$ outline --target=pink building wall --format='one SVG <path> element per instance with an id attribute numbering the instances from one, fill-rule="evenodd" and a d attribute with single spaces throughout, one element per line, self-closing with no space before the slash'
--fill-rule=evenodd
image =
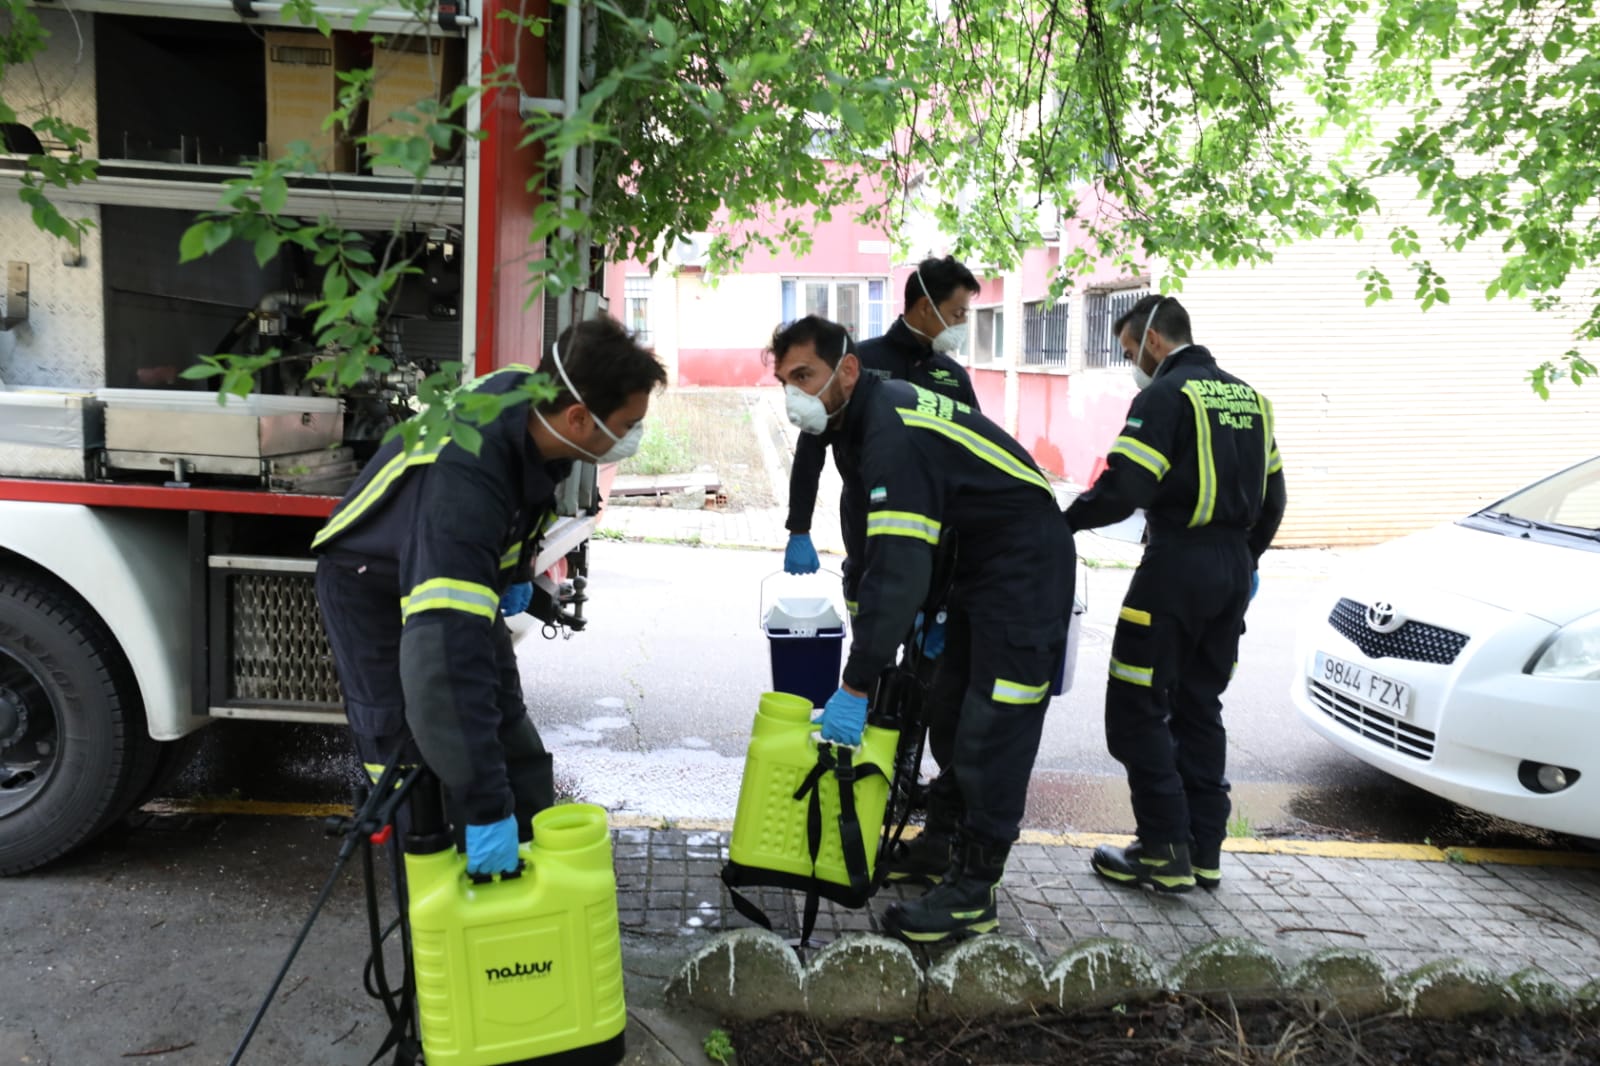
<path id="1" fill-rule="evenodd" d="M 980 408 L 986 417 L 998 425 L 1004 426 L 1005 396 L 1005 371 L 988 369 L 971 369 L 970 375 Z"/>

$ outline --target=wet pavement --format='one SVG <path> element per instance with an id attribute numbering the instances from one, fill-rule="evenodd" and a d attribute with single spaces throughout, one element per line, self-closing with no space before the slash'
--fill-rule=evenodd
<path id="1" fill-rule="evenodd" d="M 759 626 L 762 599 L 834 588 L 832 580 L 784 577 L 779 553 L 598 541 L 592 547 L 590 629 L 568 640 L 545 641 L 535 632 L 519 643 L 525 693 L 533 719 L 556 758 L 559 791 L 636 820 L 732 819 L 756 699 L 771 683 L 770 647 Z M 1432 842 L 1444 846 L 1571 847 L 1571 841 L 1471 812 L 1387 776 L 1326 743 L 1306 726 L 1289 702 L 1293 627 L 1324 577 L 1282 564 L 1269 571 L 1249 617 L 1237 678 L 1225 697 L 1236 831 L 1242 835 Z M 1088 601 L 1074 689 L 1052 703 L 1031 789 L 1027 826 L 1044 831 L 1126 832 L 1133 822 L 1120 767 L 1103 749 L 1102 702 L 1111 631 L 1131 570 L 1102 566 L 1080 570 Z M 342 802 L 358 778 L 340 728 L 221 721 L 208 729 L 195 764 L 177 781 L 174 796 L 300 802 Z"/>
<path id="2" fill-rule="evenodd" d="M 10 961 L 0 976 L 0 1063 L 66 1066 L 134 1061 L 193 1066 L 226 1062 L 287 953 L 337 851 L 314 818 L 145 815 L 117 827 L 87 848 L 40 871 L 7 880 L 0 905 Z M 1447 957 L 1467 958 L 1504 977 L 1532 966 L 1571 992 L 1595 978 L 1600 925 L 1600 871 L 1557 855 L 1447 855 L 1427 849 L 1430 859 L 1358 857 L 1359 845 L 1322 845 L 1316 854 L 1229 851 L 1221 891 L 1166 898 L 1107 885 L 1089 871 L 1087 846 L 1031 833 L 1013 851 L 999 898 L 1002 933 L 1027 941 L 1045 962 L 1087 939 L 1110 936 L 1144 949 L 1171 980 L 1185 952 L 1223 937 L 1252 938 L 1287 967 L 1329 947 L 1367 950 L 1392 977 Z M 633 1065 L 700 1061 L 668 1054 L 644 1030 L 673 1020 L 691 1048 L 718 1019 L 663 1005 L 665 983 L 718 931 L 749 926 L 734 911 L 718 879 L 728 839 L 722 831 L 640 827 L 616 829 L 614 842 Z M 359 875 L 354 867 L 345 874 L 278 993 L 244 1063 L 350 1066 L 367 1063 L 386 1031 L 383 1013 L 362 991 L 362 965 L 369 952 Z M 875 930 L 885 904 L 913 890 L 891 889 L 860 911 L 823 905 L 817 932 L 821 941 Z M 786 937 L 798 934 L 798 895 L 761 889 L 754 894 Z M 390 942 L 389 966 L 398 964 L 397 944 Z"/>

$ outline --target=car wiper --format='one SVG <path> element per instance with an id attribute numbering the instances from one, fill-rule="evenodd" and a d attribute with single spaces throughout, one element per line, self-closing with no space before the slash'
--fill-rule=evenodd
<path id="1" fill-rule="evenodd" d="M 1476 516 L 1495 520 L 1526 529 L 1533 529 L 1589 539 L 1600 540 L 1600 530 L 1595 530 L 1527 519 L 1495 511 L 1481 511 Z"/>
<path id="2" fill-rule="evenodd" d="M 1538 523 L 1504 513 L 1490 510 L 1479 511 L 1475 516 L 1499 521 L 1522 528 L 1528 529 L 1535 528 Z"/>

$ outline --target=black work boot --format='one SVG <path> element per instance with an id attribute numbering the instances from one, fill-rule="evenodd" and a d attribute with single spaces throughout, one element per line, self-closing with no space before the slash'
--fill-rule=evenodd
<path id="1" fill-rule="evenodd" d="M 910 840 L 897 841 L 893 849 L 884 859 L 883 868 L 885 882 L 936 884 L 942 881 L 952 861 L 956 832 L 960 819 L 960 810 L 930 785 L 926 798 L 928 813 L 926 823 L 918 835 Z"/>
<path id="2" fill-rule="evenodd" d="M 1221 858 L 1221 845 L 1217 844 L 1202 847 L 1191 841 L 1190 850 L 1192 869 L 1196 882 L 1203 890 L 1214 891 L 1220 887 L 1222 875 L 1220 866 Z"/>
<path id="3" fill-rule="evenodd" d="M 1124 849 L 1102 844 L 1093 852 L 1092 865 L 1096 873 L 1113 882 L 1130 886 L 1149 885 L 1159 892 L 1178 893 L 1190 891 L 1197 882 L 1191 866 L 1188 846 L 1176 844 L 1148 844 L 1137 840 Z"/>
<path id="4" fill-rule="evenodd" d="M 920 943 L 938 942 L 964 934 L 993 932 L 999 927 L 994 893 L 1002 875 L 1010 845 L 981 840 L 963 833 L 957 840 L 952 860 L 941 882 L 917 900 L 893 904 L 886 911 L 884 921 L 888 930 L 909 941 Z"/>
<path id="5" fill-rule="evenodd" d="M 883 861 L 884 879 L 888 882 L 937 884 L 942 880 L 951 863 L 955 837 L 950 832 L 929 826 L 924 828 L 915 838 L 895 842 L 894 847 Z"/>

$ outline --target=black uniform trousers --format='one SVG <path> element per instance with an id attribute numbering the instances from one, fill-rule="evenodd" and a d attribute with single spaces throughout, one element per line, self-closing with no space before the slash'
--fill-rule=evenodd
<path id="1" fill-rule="evenodd" d="M 1126 769 L 1139 840 L 1147 844 L 1186 844 L 1209 851 L 1223 842 L 1231 806 L 1226 772 L 1226 736 L 1220 699 L 1234 672 L 1254 563 L 1243 531 L 1209 527 L 1165 535 L 1155 532 L 1132 581 L 1115 629 L 1105 711 L 1107 747 Z"/>
<path id="2" fill-rule="evenodd" d="M 402 688 L 399 658 L 402 623 L 399 594 L 392 578 L 324 557 L 319 559 L 316 577 L 317 596 L 343 694 L 356 751 L 373 781 L 393 759 L 407 766 L 421 759 L 412 730 L 426 727 L 427 708 L 407 708 Z M 498 676 L 499 740 L 505 753 L 507 772 L 513 795 L 519 840 L 530 840 L 532 815 L 554 804 L 552 760 L 526 712 L 510 631 L 498 617 L 491 630 Z M 447 808 L 458 838 L 464 833 L 465 820 L 446 796 Z M 404 811 L 396 827 L 404 834 Z"/>
<path id="3" fill-rule="evenodd" d="M 959 546 L 957 575 L 946 625 L 946 642 L 925 705 L 930 750 L 941 770 L 928 789 L 929 824 L 958 827 L 988 843 L 1010 844 L 1019 837 L 1033 767 L 1050 701 L 1050 688 L 1064 652 L 1075 577 L 1075 548 L 1058 512 L 1016 524 L 1010 550 L 997 551 L 968 537 Z M 967 566 L 972 553 L 980 551 L 990 557 L 981 568 Z"/>

